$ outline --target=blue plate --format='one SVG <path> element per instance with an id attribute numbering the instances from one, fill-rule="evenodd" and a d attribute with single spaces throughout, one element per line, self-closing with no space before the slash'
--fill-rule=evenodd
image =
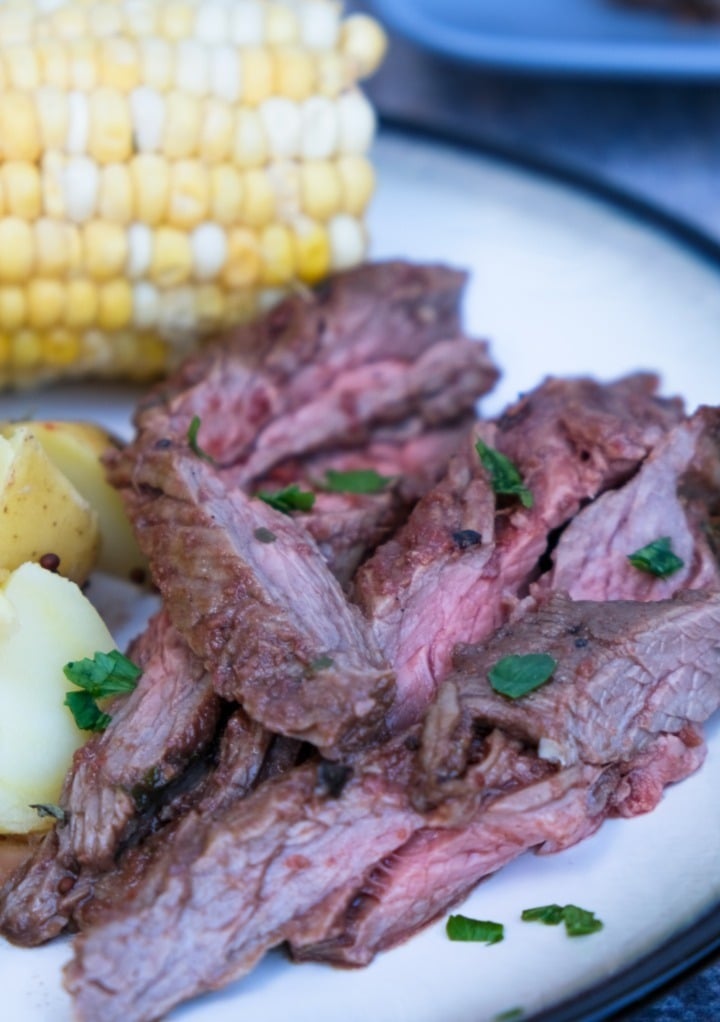
<path id="1" fill-rule="evenodd" d="M 615 4 L 612 0 L 374 0 L 373 9 L 384 23 L 424 47 L 455 58 L 492 68 L 529 73 L 553 73 L 695 80 L 720 77 L 720 26 L 686 22 L 657 13 L 637 12 Z"/>

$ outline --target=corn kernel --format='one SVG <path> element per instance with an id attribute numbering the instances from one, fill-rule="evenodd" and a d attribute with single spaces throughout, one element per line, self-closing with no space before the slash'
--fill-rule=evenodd
<path id="1" fill-rule="evenodd" d="M 3 59 L 7 80 L 7 85 L 12 88 L 29 91 L 37 89 L 41 83 L 39 63 L 34 46 L 22 44 L 6 45 L 3 51 Z"/>
<path id="2" fill-rule="evenodd" d="M 128 93 L 141 82 L 139 54 L 136 45 L 128 39 L 118 37 L 103 39 L 100 45 L 100 63 L 102 84 L 111 88 L 116 89 L 122 93 Z"/>
<path id="3" fill-rule="evenodd" d="M 128 282 L 123 279 L 117 279 L 100 285 L 98 293 L 99 303 L 97 321 L 100 329 L 111 330 L 117 330 L 128 325 L 132 319 L 132 290 Z"/>
<path id="4" fill-rule="evenodd" d="M 83 223 L 92 217 L 96 211 L 100 177 L 98 165 L 88 157 L 83 156 L 68 160 L 62 174 L 63 198 L 68 218 L 76 223 Z"/>
<path id="5" fill-rule="evenodd" d="M 0 368 L 6 370 L 9 366 L 11 361 L 12 347 L 12 341 L 9 335 L 4 333 L 0 333 Z M 9 374 L 5 372 L 0 377 L 4 384 L 9 381 Z"/>
<path id="6" fill-rule="evenodd" d="M 222 274 L 222 280 L 227 287 L 233 289 L 247 288 L 255 283 L 259 278 L 261 267 L 261 259 L 258 239 L 254 232 L 246 228 L 239 227 L 230 229 L 227 237 L 228 245 L 226 262 Z"/>
<path id="7" fill-rule="evenodd" d="M 19 286 L 9 285 L 0 287 L 0 330 L 13 332 L 26 324 L 27 305 L 24 289 Z"/>
<path id="8" fill-rule="evenodd" d="M 242 53 L 242 96 L 245 103 L 252 107 L 259 105 L 263 101 L 274 94 L 274 68 L 272 56 L 266 48 L 249 48 Z"/>
<path id="9" fill-rule="evenodd" d="M 4 159 L 26 160 L 33 163 L 38 160 L 41 149 L 39 123 L 35 103 L 27 93 L 10 90 L 0 94 L 0 145 Z"/>
<path id="10" fill-rule="evenodd" d="M 301 213 L 301 190 L 299 166 L 295 161 L 287 160 L 275 162 L 268 166 L 266 172 L 275 197 L 276 217 L 285 222 L 294 222 Z"/>
<path id="11" fill-rule="evenodd" d="M 169 360 L 167 343 L 152 333 L 136 334 L 137 362 L 137 372 L 142 374 L 142 378 L 148 379 L 161 374 L 167 369 Z"/>
<path id="12" fill-rule="evenodd" d="M 294 248 L 292 235 L 289 229 L 279 224 L 270 224 L 260 232 L 259 240 L 262 265 L 262 271 L 261 280 L 264 285 L 272 287 L 283 284 L 293 278 L 295 270 Z"/>
<path id="13" fill-rule="evenodd" d="M 63 148 L 68 132 L 69 112 L 67 94 L 58 88 L 48 86 L 38 90 L 36 96 L 37 112 L 41 143 L 44 150 L 59 150 Z"/>
<path id="14" fill-rule="evenodd" d="M 230 34 L 233 43 L 240 47 L 260 47 L 265 40 L 265 5 L 259 0 L 236 0 L 230 12 L 231 20 Z"/>
<path id="15" fill-rule="evenodd" d="M 373 18 L 359 13 L 351 15 L 345 19 L 341 27 L 339 43 L 340 49 L 351 64 L 353 76 L 357 79 L 361 79 L 373 73 L 381 63 L 387 48 L 387 38 L 380 24 Z"/>
<path id="16" fill-rule="evenodd" d="M 341 207 L 345 212 L 358 217 L 363 214 L 372 196 L 375 185 L 375 176 L 373 167 L 369 160 L 362 156 L 349 155 L 340 157 L 337 161 L 336 165 L 340 180 L 342 193 Z"/>
<path id="17" fill-rule="evenodd" d="M 294 257 L 298 279 L 313 286 L 326 276 L 330 268 L 331 253 L 328 232 L 322 225 L 309 221 L 304 221 L 297 226 L 293 236 L 294 246 Z"/>
<path id="18" fill-rule="evenodd" d="M 164 290 L 161 294 L 160 299 L 158 322 L 158 331 L 162 336 L 171 337 L 177 334 L 191 334 L 194 330 L 195 303 L 194 298 L 194 287 L 186 285 Z"/>
<path id="19" fill-rule="evenodd" d="M 52 12 L 51 19 L 55 34 L 61 39 L 75 39 L 89 36 L 88 25 L 84 11 L 77 5 L 65 5 Z"/>
<path id="20" fill-rule="evenodd" d="M 146 86 L 138 86 L 129 95 L 130 116 L 135 149 L 140 152 L 156 152 L 160 150 L 163 136 L 166 106 L 163 94 L 156 89 Z"/>
<path id="21" fill-rule="evenodd" d="M 248 321 L 256 315 L 259 306 L 258 295 L 255 288 L 237 288 L 226 294 L 226 304 L 223 322 L 224 326 L 230 326 Z"/>
<path id="22" fill-rule="evenodd" d="M 88 143 L 88 152 L 98 163 L 105 164 L 113 162 L 121 162 L 129 159 L 132 151 L 132 135 L 129 105 L 122 93 L 115 89 L 102 87 L 96 90 L 89 96 L 89 109 L 90 119 Z"/>
<path id="23" fill-rule="evenodd" d="M 209 68 L 210 82 L 211 95 L 224 102 L 233 105 L 240 101 L 242 92 L 242 58 L 236 48 L 226 43 L 214 46 Z"/>
<path id="24" fill-rule="evenodd" d="M 70 88 L 70 74 L 67 47 L 61 40 L 52 37 L 43 39 L 37 41 L 36 45 L 42 81 L 47 85 L 65 92 Z"/>
<path id="25" fill-rule="evenodd" d="M 79 229 L 66 221 L 46 218 L 39 218 L 33 226 L 35 241 L 35 270 L 38 275 L 58 279 L 79 268 L 82 263 L 82 249 Z"/>
<path id="26" fill-rule="evenodd" d="M 162 150 L 168 159 L 178 159 L 196 155 L 201 129 L 202 104 L 198 98 L 175 91 L 168 94 L 162 146 Z"/>
<path id="27" fill-rule="evenodd" d="M 232 153 L 233 160 L 239 167 L 258 167 L 263 165 L 268 157 L 268 148 L 266 134 L 262 120 L 258 112 L 254 110 L 240 109 L 236 114 Z"/>
<path id="28" fill-rule="evenodd" d="M 39 169 L 33 164 L 21 161 L 9 161 L 1 165 L 0 169 L 6 211 L 11 215 L 30 221 L 37 219 L 40 215 L 42 208 L 42 199 Z"/>
<path id="29" fill-rule="evenodd" d="M 335 155 L 337 149 L 339 133 L 337 103 L 325 96 L 312 96 L 301 105 L 300 153 L 304 159 L 326 159 Z"/>
<path id="30" fill-rule="evenodd" d="M 367 239 L 364 227 L 361 222 L 347 214 L 341 213 L 332 218 L 328 223 L 331 252 L 331 268 L 336 271 L 344 270 L 360 263 L 364 258 L 367 247 Z"/>
<path id="31" fill-rule="evenodd" d="M 107 2 L 103 3 L 93 3 L 90 7 L 88 14 L 90 34 L 98 38 L 116 36 L 121 35 L 123 28 L 123 14 L 122 7 L 113 3 Z"/>
<path id="32" fill-rule="evenodd" d="M 241 219 L 243 204 L 243 182 L 241 173 L 232 165 L 226 162 L 212 168 L 210 172 L 210 218 L 220 224 L 230 226 Z"/>
<path id="33" fill-rule="evenodd" d="M 265 38 L 268 46 L 282 46 L 294 42 L 299 37 L 299 26 L 295 12 L 283 4 L 275 3 L 269 3 L 266 8 L 265 31 Z"/>
<path id="34" fill-rule="evenodd" d="M 96 322 L 98 310 L 98 290 L 96 285 L 89 280 L 78 278 L 67 282 L 65 312 L 64 317 L 66 326 L 71 329 L 81 330 L 92 325 Z"/>
<path id="35" fill-rule="evenodd" d="M 21 283 L 27 281 L 30 277 L 32 272 L 34 259 L 34 249 L 32 229 L 27 222 L 16 217 L 7 217 L 0 220 L 0 281 L 11 283 Z"/>
<path id="36" fill-rule="evenodd" d="M 122 335 L 118 335 L 112 339 L 112 345 L 107 335 L 96 329 L 91 329 L 81 334 L 81 361 L 84 366 L 91 367 L 95 375 L 102 375 L 109 376 L 130 368 L 123 361 L 122 356 L 129 346 L 122 343 Z"/>
<path id="37" fill-rule="evenodd" d="M 25 5 L 13 5 L 5 3 L 0 10 L 0 37 L 7 43 L 29 43 L 32 39 L 34 12 L 32 8 Z"/>
<path id="38" fill-rule="evenodd" d="M 126 232 L 121 225 L 100 220 L 92 220 L 85 225 L 82 231 L 85 267 L 89 275 L 97 280 L 108 280 L 123 273 L 128 253 L 128 246 Z"/>
<path id="39" fill-rule="evenodd" d="M 170 226 L 189 229 L 197 225 L 207 217 L 209 204 L 209 180 L 206 168 L 197 160 L 179 160 L 172 165 L 170 173 L 170 186 L 167 219 Z"/>
<path id="40" fill-rule="evenodd" d="M 245 172 L 243 178 L 243 207 L 242 218 L 244 223 L 250 226 L 258 228 L 271 223 L 275 218 L 276 213 L 275 198 L 267 173 L 262 170 L 252 169 Z"/>
<path id="41" fill-rule="evenodd" d="M 339 151 L 344 154 L 361 154 L 368 150 L 373 140 L 376 126 L 376 120 L 374 110 L 365 96 L 359 90 L 355 89 L 344 94 L 338 101 L 339 141 Z"/>
<path id="42" fill-rule="evenodd" d="M 201 119 L 201 131 L 199 142 L 198 154 L 207 163 L 219 162 L 228 158 L 233 144 L 234 112 L 232 107 L 228 104 L 215 99 L 209 99 L 203 105 Z"/>
<path id="43" fill-rule="evenodd" d="M 68 154 L 75 155 L 86 155 L 90 123 L 88 94 L 78 90 L 71 90 L 68 94 L 68 108 L 69 112 L 67 137 L 65 143 L 65 149 Z"/>
<path id="44" fill-rule="evenodd" d="M 66 214 L 64 177 L 67 163 L 66 159 L 62 154 L 51 151 L 44 154 L 41 165 L 41 181 L 43 201 L 43 212 L 49 217 L 59 220 L 64 220 Z"/>
<path id="45" fill-rule="evenodd" d="M 162 286 L 175 286 L 188 280 L 192 272 L 192 253 L 189 236 L 185 232 L 169 227 L 160 227 L 155 233 L 152 258 L 150 268 L 150 276 L 153 281 Z"/>
<path id="46" fill-rule="evenodd" d="M 68 57 L 68 64 L 70 87 L 77 90 L 89 92 L 99 84 L 99 62 L 96 44 L 93 38 L 81 38 L 70 41 L 67 48 Z"/>
<path id="47" fill-rule="evenodd" d="M 303 162 L 300 169 L 302 206 L 305 213 L 313 219 L 325 220 L 341 210 L 342 198 L 342 183 L 335 163 L 330 161 L 312 160 Z"/>
<path id="48" fill-rule="evenodd" d="M 344 58 L 337 51 L 328 51 L 318 55 L 316 63 L 316 76 L 315 89 L 316 93 L 335 99 L 351 82 Z"/>
<path id="49" fill-rule="evenodd" d="M 27 317 L 29 326 L 34 329 L 43 330 L 56 325 L 62 321 L 65 301 L 65 290 L 63 284 L 56 280 L 35 277 L 29 282 L 27 288 Z"/>
<path id="50" fill-rule="evenodd" d="M 161 92 L 166 92 L 171 86 L 174 80 L 175 59 L 173 49 L 169 42 L 161 38 L 146 38 L 141 40 L 140 47 L 141 77 L 144 84 Z"/>
<path id="51" fill-rule="evenodd" d="M 142 154 L 133 158 L 130 163 L 130 171 L 135 199 L 136 216 L 138 220 L 150 226 L 158 226 L 164 219 L 168 203 L 170 183 L 170 173 L 167 161 L 160 156 L 148 154 Z"/>
<path id="52" fill-rule="evenodd" d="M 191 36 L 194 28 L 194 11 L 188 3 L 177 2 L 173 0 L 164 4 L 160 13 L 160 34 L 170 40 L 177 40 Z"/>
<path id="53" fill-rule="evenodd" d="M 154 0 L 133 0 L 133 2 L 124 5 L 125 27 L 128 35 L 139 39 L 153 37 L 157 32 L 157 26 L 158 6 Z"/>
<path id="54" fill-rule="evenodd" d="M 152 284 L 147 281 L 139 281 L 133 285 L 133 323 L 136 328 L 145 330 L 155 328 L 158 320 L 160 302 L 158 289 Z"/>
<path id="55" fill-rule="evenodd" d="M 201 0 L 197 10 L 194 34 L 199 41 L 205 44 L 221 44 L 228 38 L 229 30 L 229 21 L 227 8 L 216 0 Z"/>
<path id="56" fill-rule="evenodd" d="M 298 47 L 287 46 L 278 51 L 275 55 L 274 78 L 278 95 L 298 102 L 307 99 L 312 95 L 315 85 L 315 67 L 313 59 L 308 52 Z"/>
<path id="57" fill-rule="evenodd" d="M 222 322 L 225 310 L 225 300 L 223 290 L 215 284 L 207 283 L 197 285 L 194 293 L 195 315 L 196 328 L 202 333 L 208 333 L 217 330 L 218 324 Z"/>
<path id="58" fill-rule="evenodd" d="M 298 153 L 300 146 L 300 138 L 301 120 L 300 107 L 292 101 L 279 96 L 275 96 L 268 99 L 260 105 L 259 111 L 267 138 L 268 146 L 271 156 L 275 158 L 288 158 L 293 157 Z"/>
<path id="59" fill-rule="evenodd" d="M 193 259 L 194 276 L 196 280 L 207 281 L 214 279 L 218 274 L 225 263 L 227 255 L 227 241 L 225 232 L 217 223 L 206 222 L 197 226 L 191 233 L 191 244 Z"/>
<path id="60" fill-rule="evenodd" d="M 14 370 L 19 373 L 28 373 L 39 365 L 42 355 L 41 340 L 37 332 L 24 327 L 16 332 L 13 338 L 11 361 Z"/>
<path id="61" fill-rule="evenodd" d="M 98 203 L 98 210 L 100 217 L 109 221 L 125 225 L 129 224 L 134 215 L 133 189 L 130 172 L 126 163 L 114 163 L 106 166 L 101 170 Z"/>
<path id="62" fill-rule="evenodd" d="M 202 97 L 208 94 L 210 87 L 210 68 L 207 48 L 195 38 L 180 41 L 177 45 L 175 77 L 176 86 L 179 91 L 198 97 Z"/>
<path id="63" fill-rule="evenodd" d="M 52 366 L 64 366 L 69 367 L 75 365 L 79 362 L 81 351 L 80 340 L 76 332 L 61 328 L 47 330 L 42 339 L 42 359 L 44 364 Z"/>

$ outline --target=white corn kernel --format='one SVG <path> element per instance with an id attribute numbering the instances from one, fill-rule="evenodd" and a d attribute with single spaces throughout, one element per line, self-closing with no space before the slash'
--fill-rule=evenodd
<path id="1" fill-rule="evenodd" d="M 259 107 L 259 111 L 266 134 L 270 155 L 276 158 L 287 158 L 295 156 L 298 152 L 300 147 L 301 118 L 299 105 L 282 97 L 273 97 L 264 101 Z"/>
<path id="2" fill-rule="evenodd" d="M 68 160 L 63 172 L 63 184 L 64 202 L 68 218 L 75 223 L 82 223 L 91 218 L 95 211 L 97 204 L 100 176 L 97 164 L 86 156 L 80 156 Z"/>
<path id="3" fill-rule="evenodd" d="M 264 41 L 264 15 L 263 4 L 255 0 L 238 0 L 231 11 L 231 25 L 230 29 L 232 41 L 239 46 L 261 46 Z"/>
<path id="4" fill-rule="evenodd" d="M 339 136 L 338 115 L 336 103 L 327 97 L 313 95 L 301 104 L 300 155 L 306 159 L 326 159 L 334 155 L 337 149 Z"/>
<path id="5" fill-rule="evenodd" d="M 309 48 L 315 50 L 332 50 L 337 44 L 340 28 L 339 12 L 337 7 L 322 0 L 309 0 L 301 6 L 300 13 L 301 40 Z"/>
<path id="6" fill-rule="evenodd" d="M 219 99 L 231 104 L 237 103 L 241 96 L 242 85 L 241 56 L 233 46 L 227 44 L 214 47 L 211 54 L 210 65 L 210 86 L 213 95 Z"/>
<path id="7" fill-rule="evenodd" d="M 65 147 L 67 152 L 71 155 L 83 155 L 87 150 L 90 120 L 88 97 L 85 93 L 74 90 L 68 93 L 69 110 L 68 125 L 68 132 Z"/>
<path id="8" fill-rule="evenodd" d="M 193 39 L 181 40 L 177 45 L 176 68 L 176 87 L 181 91 L 186 92 L 192 96 L 203 97 L 209 92 L 210 70 L 209 72 L 208 50 L 204 45 Z"/>
<path id="9" fill-rule="evenodd" d="M 129 97 L 132 128 L 136 149 L 141 152 L 156 152 L 160 150 L 162 143 L 165 118 L 165 103 L 164 98 L 160 92 L 147 86 L 140 86 L 132 91 Z"/>
<path id="10" fill-rule="evenodd" d="M 147 38 L 140 41 L 141 67 L 141 78 L 145 85 L 156 89 L 161 92 L 167 91 L 172 85 L 174 80 L 175 58 L 174 48 L 165 40 L 158 38 Z"/>
<path id="11" fill-rule="evenodd" d="M 331 268 L 336 271 L 347 269 L 358 264 L 363 260 L 366 249 L 366 236 L 363 226 L 358 220 L 347 214 L 341 213 L 331 218 L 327 225 L 329 236 L 331 255 Z"/>
<path id="12" fill-rule="evenodd" d="M 367 98 L 359 90 L 355 89 L 342 95 L 338 100 L 339 128 L 339 150 L 344 154 L 361 154 L 367 151 L 371 144 L 375 133 L 376 121 L 374 110 Z"/>
<path id="13" fill-rule="evenodd" d="M 149 272 L 152 256 L 152 230 L 148 225 L 135 221 L 128 229 L 128 255 L 126 267 L 127 274 L 130 279 L 139 280 Z"/>
<path id="14" fill-rule="evenodd" d="M 195 36 L 200 42 L 210 44 L 221 43 L 227 40 L 229 33 L 229 11 L 226 5 L 215 0 L 204 0 L 198 6 L 195 25 Z"/>
<path id="15" fill-rule="evenodd" d="M 158 321 L 160 302 L 158 291 L 154 285 L 146 281 L 140 281 L 133 286 L 133 321 L 135 326 L 140 329 L 146 329 L 154 327 Z"/>
<path id="16" fill-rule="evenodd" d="M 168 289 L 163 292 L 159 303 L 158 314 L 158 328 L 161 334 L 170 335 L 175 331 L 186 332 L 193 331 L 195 322 L 195 289 L 187 285 Z"/>
<path id="17" fill-rule="evenodd" d="M 218 224 L 211 222 L 204 222 L 194 229 L 191 235 L 191 242 L 193 258 L 194 274 L 197 280 L 210 280 L 220 272 L 227 258 L 227 241 L 225 233 Z"/>

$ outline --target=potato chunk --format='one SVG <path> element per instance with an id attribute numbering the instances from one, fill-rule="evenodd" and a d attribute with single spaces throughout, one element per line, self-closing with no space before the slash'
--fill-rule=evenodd
<path id="1" fill-rule="evenodd" d="M 70 712 L 64 704 L 65 693 L 72 688 L 62 671 L 65 663 L 115 649 L 114 640 L 96 610 L 74 583 L 33 563 L 25 563 L 7 576 L 0 588 L 0 834 L 18 834 L 45 829 L 51 821 L 39 817 L 30 804 L 56 803 L 74 752 L 88 737 L 78 729 Z"/>
<path id="2" fill-rule="evenodd" d="M 45 554 L 55 554 L 60 559 L 60 573 L 79 583 L 85 581 L 97 559 L 100 537 L 97 513 L 48 456 L 30 428 L 18 425 L 6 436 L 0 436 L 0 569 L 12 570 L 26 561 L 39 561 Z"/>

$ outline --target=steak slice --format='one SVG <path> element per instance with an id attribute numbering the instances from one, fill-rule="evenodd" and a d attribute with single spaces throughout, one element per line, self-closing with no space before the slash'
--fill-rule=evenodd
<path id="1" fill-rule="evenodd" d="M 137 482 L 140 488 L 134 514 L 138 535 L 173 623 L 212 675 L 216 691 L 226 699 L 241 703 L 249 715 L 272 731 L 310 742 L 330 754 L 378 738 L 385 730 L 385 718 L 394 694 L 393 680 L 358 609 L 349 604 L 310 536 L 296 521 L 238 489 L 228 490 L 214 468 L 185 445 L 160 445 L 149 451 L 139 467 Z"/>
<path id="2" fill-rule="evenodd" d="M 720 568 L 708 538 L 720 491 L 717 482 L 720 471 L 720 409 L 703 408 L 688 420 L 677 425 L 658 443 L 636 475 L 621 488 L 604 494 L 577 515 L 562 533 L 553 555 L 553 568 L 538 583 L 538 591 L 560 590 L 579 600 L 631 599 L 643 601 L 665 599 L 686 588 L 720 589 Z M 667 577 L 658 577 L 633 567 L 627 556 L 661 537 L 669 537 L 673 551 L 683 562 L 682 566 Z"/>
<path id="3" fill-rule="evenodd" d="M 418 503 L 406 524 L 359 569 L 355 582 L 355 597 L 372 624 L 377 642 L 396 671 L 398 695 L 390 716 L 390 727 L 399 730 L 419 720 L 450 665 L 453 647 L 459 642 L 475 642 L 487 636 L 504 621 L 516 598 L 524 596 L 536 576 L 551 533 L 567 522 L 587 502 L 630 477 L 681 414 L 680 403 L 657 398 L 655 377 L 639 374 L 605 386 L 589 379 L 567 380 L 551 379 L 523 398 L 496 422 L 478 425 L 478 437 L 514 462 L 533 496 L 533 506 L 525 509 L 517 500 L 497 500 L 487 474 L 471 442 L 450 464 L 446 477 Z"/>
<path id="4" fill-rule="evenodd" d="M 94 874 L 110 867 L 118 850 L 144 822 L 140 810 L 144 800 L 163 791 L 213 740 L 221 705 L 202 666 L 172 626 L 162 610 L 151 621 L 146 633 L 129 650 L 143 672 L 133 693 L 115 699 L 110 710 L 112 719 L 106 731 L 95 735 L 76 752 L 59 801 L 67 819 L 47 834 L 30 859 L 8 880 L 0 894 L 0 932 L 12 942 L 29 945 L 43 942 L 60 933 L 70 918 L 74 884 L 83 866 Z"/>

